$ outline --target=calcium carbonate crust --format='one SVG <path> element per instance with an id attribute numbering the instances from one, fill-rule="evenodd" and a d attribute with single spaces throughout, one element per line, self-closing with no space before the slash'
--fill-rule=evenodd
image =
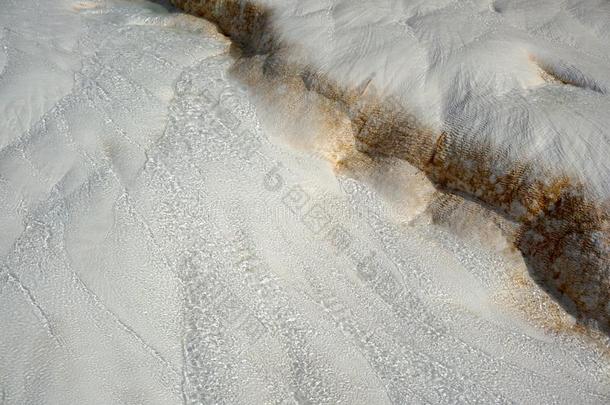
<path id="1" fill-rule="evenodd" d="M 374 7 L 363 2 L 333 1 L 333 8 L 325 11 L 316 1 L 302 6 L 291 2 L 222 0 L 171 0 L 180 9 L 212 21 L 241 48 L 243 57 L 264 57 L 264 74 L 302 80 L 306 88 L 336 102 L 352 121 L 355 148 L 368 154 L 402 158 L 422 171 L 439 187 L 471 198 L 521 224 L 514 241 L 529 265 L 530 274 L 578 319 L 607 331 L 610 327 L 610 203 L 607 179 L 610 173 L 604 158 L 610 150 L 605 122 L 610 124 L 610 118 L 603 108 L 610 106 L 607 93 L 610 74 L 599 61 L 610 60 L 610 47 L 603 45 L 586 50 L 587 58 L 595 62 L 579 68 L 551 52 L 537 51 L 544 41 L 528 37 L 528 17 L 508 19 L 523 22 L 523 27 L 512 26 L 502 34 L 525 50 L 522 56 L 509 47 L 507 56 L 494 54 L 485 46 L 476 49 L 476 41 L 497 42 L 501 16 L 526 14 L 527 5 L 517 2 L 495 1 L 487 12 L 475 14 L 472 28 L 478 36 L 463 49 L 464 74 L 458 65 L 418 73 L 422 46 L 427 54 L 437 55 L 434 63 L 447 65 L 452 58 L 441 46 L 453 47 L 450 40 L 424 41 L 422 31 L 411 30 L 419 35 L 412 59 L 404 69 L 414 68 L 415 73 L 400 73 L 390 63 L 404 36 L 391 37 L 372 51 L 345 38 L 364 36 L 367 41 L 383 38 L 372 24 L 385 25 L 393 12 L 410 16 L 405 23 L 409 27 L 425 26 L 431 14 L 440 22 L 455 5 L 448 1 L 431 3 L 378 1 L 382 7 L 363 15 Z M 603 40 L 603 22 L 591 16 L 597 8 L 610 17 L 610 9 L 602 3 L 588 7 L 573 1 L 570 9 Z M 440 24 L 427 30 L 428 37 L 463 34 L 461 27 Z M 481 62 L 479 74 L 474 67 L 480 59 L 498 57 L 497 64 Z M 455 9 L 457 21 L 468 13 L 467 7 Z M 383 61 L 384 74 L 375 76 L 378 59 Z M 389 90 L 388 85 L 394 74 L 399 84 Z M 319 40 L 330 29 L 330 40 L 324 44 Z M 325 55 L 324 45 L 336 55 Z M 352 22 L 359 18 L 365 21 L 361 26 Z M 339 49 L 352 44 L 355 49 Z M 558 115 L 566 113 L 570 121 Z M 480 2 L 466 2 L 480 7 Z M 442 83 L 455 78 L 456 83 Z M 439 92 L 439 82 L 446 88 Z"/>

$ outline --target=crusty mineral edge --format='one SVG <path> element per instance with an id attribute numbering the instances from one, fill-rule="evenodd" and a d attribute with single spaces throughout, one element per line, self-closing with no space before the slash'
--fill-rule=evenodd
<path id="1" fill-rule="evenodd" d="M 610 332 L 610 201 L 600 202 L 587 197 L 585 186 L 564 175 L 542 174 L 532 162 L 499 162 L 499 152 L 486 145 L 464 143 L 457 128 L 438 133 L 422 124 L 417 118 L 386 98 L 376 97 L 367 84 L 355 89 L 345 89 L 329 80 L 325 76 L 301 67 L 283 67 L 284 74 L 298 76 L 308 90 L 314 91 L 332 101 L 346 112 L 351 120 L 357 150 L 372 155 L 390 156 L 403 159 L 421 170 L 440 188 L 460 193 L 478 201 L 521 224 L 515 242 L 525 259 L 534 279 L 563 305 L 565 309 L 585 324 L 599 327 L 606 332 Z M 271 10 L 249 1 L 231 0 L 171 0 L 175 5 L 190 13 L 207 19 L 217 24 L 220 30 L 240 46 L 244 55 L 265 55 L 274 67 L 282 66 L 282 46 L 276 42 L 270 22 Z M 499 163 L 511 168 L 497 175 Z M 347 163 L 335 162 L 338 167 Z"/>

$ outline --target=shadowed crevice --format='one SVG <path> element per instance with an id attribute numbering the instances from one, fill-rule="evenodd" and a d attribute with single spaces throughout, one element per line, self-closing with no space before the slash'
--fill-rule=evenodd
<path id="1" fill-rule="evenodd" d="M 173 4 L 186 12 L 196 16 L 204 18 L 216 24 L 221 32 L 239 46 L 244 56 L 248 56 L 271 53 L 277 46 L 272 35 L 271 18 L 272 13 L 270 9 L 249 1 L 233 0 L 172 0 Z"/>

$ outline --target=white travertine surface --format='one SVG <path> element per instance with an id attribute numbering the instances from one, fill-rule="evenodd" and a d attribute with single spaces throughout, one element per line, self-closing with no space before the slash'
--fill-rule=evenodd
<path id="1" fill-rule="evenodd" d="M 543 403 L 609 403 L 610 362 L 606 349 L 577 333 L 552 330 L 532 318 L 567 317 L 535 284 L 514 281 L 528 276 L 523 260 L 500 245 L 499 231 L 484 220 L 464 227 L 466 237 L 432 222 L 420 210 L 410 222 L 401 221 L 384 196 L 369 184 L 333 174 L 322 157 L 277 141 L 262 122 L 252 96 L 229 72 L 233 63 L 228 42 L 211 24 L 149 1 L 0 0 L 0 361 L 0 404 L 224 403 L 228 404 Z M 428 113 L 432 124 L 459 107 L 476 115 L 481 98 L 465 103 L 443 97 L 446 82 L 464 92 L 486 92 L 510 106 L 532 105 L 532 123 L 551 119 L 544 106 L 568 98 L 583 98 L 591 107 L 588 111 L 557 110 L 556 137 L 538 139 L 536 153 L 548 152 L 548 163 L 564 152 L 580 173 L 607 173 L 607 160 L 573 160 L 583 144 L 602 152 L 608 138 L 564 138 L 579 116 L 591 124 L 589 134 L 602 134 L 608 121 L 607 74 L 596 61 L 609 55 L 603 3 L 568 3 L 554 16 L 543 7 L 526 14 L 527 3 L 444 2 L 437 7 L 428 2 L 379 1 L 377 12 L 343 13 L 340 0 L 335 2 L 337 38 L 357 38 L 357 53 L 386 52 L 389 72 L 375 77 L 379 86 L 416 86 L 411 77 L 419 68 L 422 80 L 438 80 L 438 92 L 410 100 Z M 537 82 L 535 68 L 525 69 L 528 51 L 574 78 L 578 69 L 587 88 Z M 313 17 L 326 21 L 316 0 L 277 21 L 302 27 L 303 47 L 315 40 Z M 351 70 L 349 54 L 331 67 L 325 48 L 320 46 L 319 65 L 357 82 L 371 72 Z M 550 44 L 552 33 L 578 24 L 570 46 L 544 47 L 525 33 L 536 31 Z M 424 26 L 435 21 L 463 26 L 463 38 L 426 38 Z M 478 75 L 495 62 L 506 65 L 506 73 L 475 90 L 462 75 Z M 382 33 L 413 36 L 413 52 L 374 45 Z M 480 64 L 464 58 L 464 70 L 447 79 L 462 46 L 465 54 L 481 52 Z M 510 22 L 468 28 L 475 9 L 494 22 L 503 13 Z M 507 114 L 490 123 L 500 143 L 516 128 L 501 125 Z M 438 53 L 423 52 L 416 42 L 439 40 Z M 401 161 L 394 175 L 417 176 Z M 522 33 L 522 43 L 503 36 L 510 30 Z M 412 185 L 429 193 L 424 178 Z"/>

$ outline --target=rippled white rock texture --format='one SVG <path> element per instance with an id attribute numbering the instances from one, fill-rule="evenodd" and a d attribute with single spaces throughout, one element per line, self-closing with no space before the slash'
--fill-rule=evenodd
<path id="1" fill-rule="evenodd" d="M 260 97 L 261 86 L 251 86 L 253 71 L 240 67 L 235 46 L 208 21 L 184 14 L 161 1 L 0 0 L 0 404 L 195 404 L 584 403 L 601 404 L 610 402 L 610 361 L 606 336 L 578 327 L 571 315 L 531 279 L 525 261 L 506 236 L 515 224 L 474 201 L 439 190 L 421 172 L 402 159 L 357 163 L 363 170 L 341 171 L 328 162 L 339 148 L 325 144 L 327 119 L 318 119 L 324 104 L 312 94 L 290 105 L 291 90 L 283 81 Z M 350 18 L 367 20 L 354 39 L 381 23 L 391 9 L 410 2 L 386 2 L 372 15 L 356 6 Z M 583 70 L 583 82 L 595 86 L 600 102 L 590 102 L 590 113 L 607 122 L 607 81 L 591 81 Z M 607 3 L 599 2 L 600 13 L 575 13 L 580 19 L 592 19 L 602 48 L 607 49 Z M 417 58 L 394 54 L 390 58 L 404 58 L 405 69 L 417 68 Z M 514 2 L 494 2 L 496 9 L 509 13 Z M 552 13 L 555 1 L 540 1 L 541 11 Z M 317 140 L 301 142 L 298 129 Z M 447 25 L 430 14 L 428 24 Z M 315 21 L 308 21 L 303 30 L 316 30 Z M 606 74 L 608 65 L 590 64 Z"/>

